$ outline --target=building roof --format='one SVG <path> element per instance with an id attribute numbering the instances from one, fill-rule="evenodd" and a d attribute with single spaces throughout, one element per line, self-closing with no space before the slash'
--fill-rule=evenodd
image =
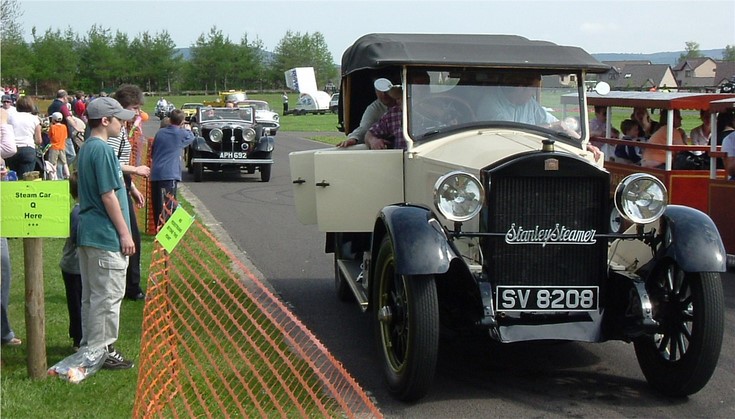
<path id="1" fill-rule="evenodd" d="M 735 80 L 735 62 L 717 61 L 717 67 L 714 79 L 713 86 L 718 86 L 725 81 L 731 80 Z"/>
<path id="2" fill-rule="evenodd" d="M 673 67 L 673 71 L 680 71 L 684 70 L 688 68 L 693 70 L 700 66 L 708 61 L 715 61 L 708 57 L 700 57 L 696 58 L 691 58 L 680 61 L 677 65 Z"/>
<path id="3" fill-rule="evenodd" d="M 620 76 L 611 83 L 614 89 L 648 88 L 658 86 L 659 84 L 670 70 L 670 67 L 666 64 L 627 64 L 620 73 Z M 673 88 L 677 86 L 667 86 Z"/>

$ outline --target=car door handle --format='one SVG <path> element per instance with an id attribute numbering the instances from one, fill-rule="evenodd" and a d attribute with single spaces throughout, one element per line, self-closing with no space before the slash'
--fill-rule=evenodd
<path id="1" fill-rule="evenodd" d="M 301 178 L 299 178 L 297 179 L 292 181 L 293 184 L 302 184 L 306 182 L 306 180 Z"/>
<path id="2" fill-rule="evenodd" d="M 324 181 L 316 183 L 316 186 L 326 187 L 330 185 L 329 183 L 323 180 Z"/>

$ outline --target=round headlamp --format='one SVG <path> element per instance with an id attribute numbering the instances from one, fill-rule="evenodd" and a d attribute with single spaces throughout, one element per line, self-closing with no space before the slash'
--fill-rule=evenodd
<path id="1" fill-rule="evenodd" d="M 245 141 L 250 142 L 254 141 L 256 137 L 256 132 L 252 128 L 248 128 L 243 131 L 243 137 Z"/>
<path id="2" fill-rule="evenodd" d="M 223 137 L 223 133 L 221 129 L 217 128 L 210 130 L 210 140 L 216 143 L 220 143 L 221 142 Z"/>
<path id="3" fill-rule="evenodd" d="M 662 216 L 666 208 L 668 200 L 667 191 L 663 183 L 657 178 L 651 175 L 643 173 L 635 173 L 624 178 L 617 187 L 614 198 L 616 207 L 622 216 L 633 223 L 644 224 L 655 221 Z"/>
<path id="4" fill-rule="evenodd" d="M 484 190 L 481 184 L 477 178 L 470 174 L 458 171 L 456 172 L 451 172 L 438 179 L 434 187 L 434 203 L 436 208 L 443 216 L 452 221 L 466 221 L 476 216 L 481 210 L 484 199 Z"/>

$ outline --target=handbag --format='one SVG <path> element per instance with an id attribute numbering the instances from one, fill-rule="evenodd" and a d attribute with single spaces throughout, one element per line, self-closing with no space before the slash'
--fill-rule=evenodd
<path id="1" fill-rule="evenodd" d="M 710 161 L 709 157 L 706 153 L 698 155 L 688 151 L 684 151 L 677 153 L 671 167 L 675 170 L 708 170 L 710 165 Z"/>

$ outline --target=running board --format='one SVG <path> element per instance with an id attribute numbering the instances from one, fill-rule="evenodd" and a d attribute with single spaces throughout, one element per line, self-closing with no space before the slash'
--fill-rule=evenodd
<path id="1" fill-rule="evenodd" d="M 338 268 L 345 279 L 360 306 L 362 311 L 366 311 L 368 307 L 368 297 L 362 283 L 358 282 L 358 279 L 362 271 L 360 267 L 360 261 L 345 259 L 338 259 L 337 262 Z"/>

